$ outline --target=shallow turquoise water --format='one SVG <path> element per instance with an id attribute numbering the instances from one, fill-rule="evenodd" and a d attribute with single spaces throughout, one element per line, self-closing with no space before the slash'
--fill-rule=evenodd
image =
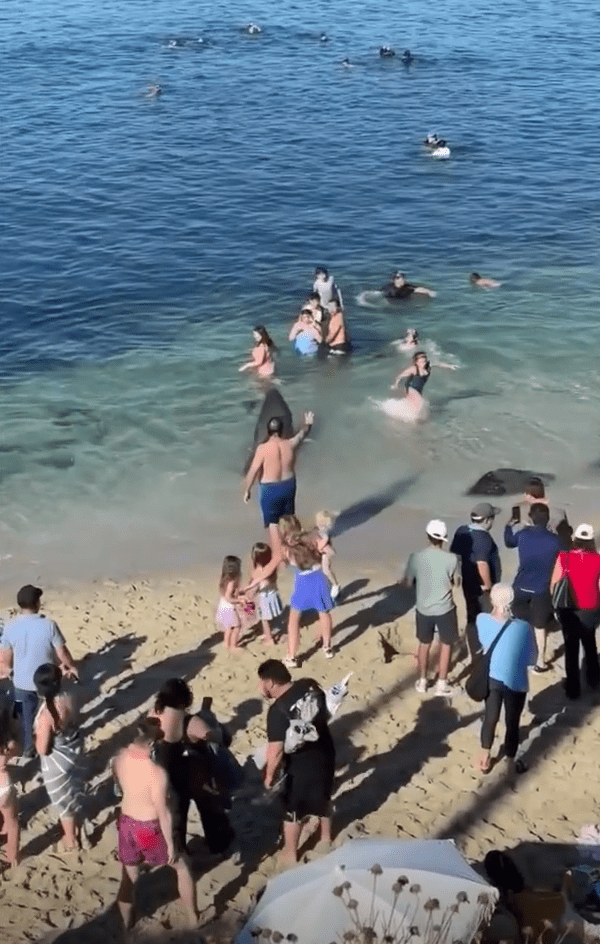
<path id="1" fill-rule="evenodd" d="M 598 414 L 598 164 L 594 136 L 600 113 L 597 64 L 600 17 L 587 3 L 509 3 L 493 9 L 480 2 L 410 3 L 324 4 L 208 3 L 108 0 L 97 3 L 6 0 L 0 12 L 0 52 L 4 67 L 2 201 L 3 206 L 0 406 L 1 528 L 4 573 L 94 574 L 189 562 L 221 550 L 220 540 L 256 523 L 256 511 L 239 506 L 239 474 L 261 391 L 238 372 L 255 322 L 265 323 L 280 346 L 281 389 L 296 412 L 313 407 L 319 420 L 301 461 L 301 511 L 345 506 L 397 481 L 410 480 L 397 505 L 451 515 L 469 507 L 463 490 L 486 469 L 507 465 L 553 472 L 563 501 L 597 504 Z M 357 352 L 350 364 L 300 361 L 287 349 L 286 334 L 318 263 L 329 265 L 341 287 Z M 397 369 L 405 365 L 388 343 L 412 324 L 461 370 L 435 372 L 427 388 L 432 419 L 418 431 L 394 423 L 377 412 L 369 398 L 383 399 Z M 437 298 L 398 308 L 363 308 L 355 300 L 364 290 L 378 288 L 397 267 L 438 291 Z M 448 138 L 453 157 L 443 164 L 426 159 L 419 141 L 432 129 Z M 473 268 L 504 282 L 497 292 L 474 292 L 467 283 Z M 376 55 L 382 42 L 417 56 L 410 69 Z M 156 80 L 165 90 L 159 101 L 145 98 L 143 89 Z M 242 27 L 252 19 L 264 28 L 260 36 L 247 36 Z"/>

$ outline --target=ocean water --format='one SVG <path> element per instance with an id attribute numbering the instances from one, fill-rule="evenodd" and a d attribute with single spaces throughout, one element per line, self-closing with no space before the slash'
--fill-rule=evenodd
<path id="1" fill-rule="evenodd" d="M 0 347 L 0 580 L 110 575 L 183 565 L 246 549 L 237 534 L 261 533 L 256 507 L 240 503 L 240 474 L 264 389 L 237 369 L 247 356 L 254 324 L 264 323 L 279 346 L 279 387 L 298 417 L 313 408 L 318 420 L 299 462 L 301 514 L 323 506 L 341 510 L 378 494 L 392 494 L 397 523 L 416 509 L 452 517 L 470 507 L 464 492 L 484 471 L 504 465 L 554 474 L 553 494 L 579 514 L 595 518 L 600 484 L 598 263 L 600 202 L 595 131 L 600 121 L 599 75 L 600 14 L 589 3 L 507 2 L 496 6 L 479 0 L 343 3 L 267 3 L 116 0 L 4 0 L 0 13 L 3 108 Z M 355 354 L 349 361 L 301 360 L 292 353 L 286 334 L 311 283 L 315 264 L 327 264 L 343 293 Z M 407 359 L 390 345 L 413 325 L 432 351 L 461 369 L 435 369 L 426 389 L 431 419 L 418 429 L 387 418 L 376 406 Z M 356 299 L 381 286 L 397 267 L 437 291 L 435 299 L 366 307 Z M 453 153 L 446 163 L 427 159 L 420 142 L 429 130 L 446 137 Z M 472 290 L 467 280 L 473 269 L 503 282 L 497 291 Z M 416 56 L 411 66 L 377 56 L 383 43 Z M 159 99 L 144 95 L 154 81 L 164 89 Z M 250 20 L 261 25 L 260 35 L 244 31 Z"/>

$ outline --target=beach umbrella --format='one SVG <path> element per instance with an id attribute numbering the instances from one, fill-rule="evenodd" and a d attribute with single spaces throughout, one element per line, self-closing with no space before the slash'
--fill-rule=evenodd
<path id="1" fill-rule="evenodd" d="M 433 840 L 395 840 L 374 838 L 352 840 L 322 858 L 285 872 L 268 882 L 250 918 L 236 939 L 236 944 L 264 944 L 290 941 L 299 944 L 339 944 L 353 941 L 357 944 L 454 944 L 470 944 L 482 921 L 489 920 L 499 894 L 469 866 L 451 841 Z"/>

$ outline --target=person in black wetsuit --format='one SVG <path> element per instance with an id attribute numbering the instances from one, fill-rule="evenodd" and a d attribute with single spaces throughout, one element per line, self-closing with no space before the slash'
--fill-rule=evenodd
<path id="1" fill-rule="evenodd" d="M 407 282 L 403 273 L 399 271 L 392 276 L 392 278 L 381 290 L 385 298 L 391 301 L 410 299 L 414 294 L 426 295 L 433 298 L 437 293 L 423 286 L 411 284 Z"/>
<path id="2" fill-rule="evenodd" d="M 184 679 L 173 678 L 166 681 L 157 695 L 154 708 L 149 717 L 159 724 L 163 736 L 155 745 L 154 760 L 167 770 L 174 803 L 173 820 L 173 829 L 176 846 L 181 852 L 187 852 L 187 820 L 191 799 L 195 802 L 201 819 L 206 843 L 211 853 L 222 853 L 231 845 L 234 833 L 225 810 L 225 800 L 220 791 L 212 772 L 207 741 L 217 738 L 218 734 L 199 717 L 188 713 L 194 696 Z"/>

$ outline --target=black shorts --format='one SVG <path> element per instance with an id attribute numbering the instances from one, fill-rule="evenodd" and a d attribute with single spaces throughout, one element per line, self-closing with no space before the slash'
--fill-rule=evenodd
<path id="1" fill-rule="evenodd" d="M 467 618 L 467 624 L 475 624 L 476 618 L 480 613 L 491 613 L 492 610 L 489 591 L 482 591 L 477 595 L 467 595 L 465 592 L 465 599 Z"/>
<path id="2" fill-rule="evenodd" d="M 440 616 L 435 616 L 425 615 L 416 610 L 416 630 L 417 638 L 420 643 L 428 645 L 433 641 L 434 632 L 437 628 L 439 639 L 442 644 L 451 645 L 457 641 L 458 637 L 458 629 L 456 609 L 455 608 Z"/>
<path id="3" fill-rule="evenodd" d="M 536 594 L 529 592 L 515 589 L 515 595 L 512 607 L 513 615 L 517 618 L 522 619 L 528 622 L 535 628 L 544 629 L 548 629 L 554 620 L 553 606 L 551 596 L 549 591 L 541 594 Z"/>
<path id="4" fill-rule="evenodd" d="M 285 819 L 289 822 L 297 822 L 309 816 L 328 817 L 333 787 L 335 764 L 335 754 L 315 753 L 312 757 L 290 758 L 282 796 L 285 812 Z"/>

